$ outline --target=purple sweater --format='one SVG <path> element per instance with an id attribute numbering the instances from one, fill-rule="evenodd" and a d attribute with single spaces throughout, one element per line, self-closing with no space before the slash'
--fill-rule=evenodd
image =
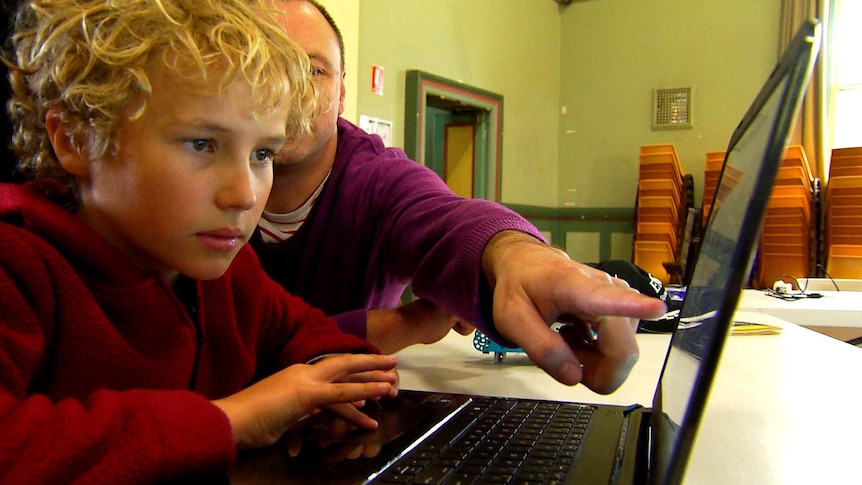
<path id="1" fill-rule="evenodd" d="M 498 336 L 492 325 L 490 292 L 481 271 L 481 254 L 488 241 L 498 232 L 509 229 L 522 231 L 544 240 L 539 231 L 522 217 L 498 203 L 477 199 L 465 199 L 453 193 L 433 171 L 409 159 L 401 149 L 385 147 L 378 135 L 370 135 L 344 119 L 338 121 L 338 141 L 336 156 L 330 177 L 303 226 L 288 241 L 275 245 L 264 245 L 258 233 L 252 241 L 266 271 L 289 291 L 336 318 L 342 330 L 365 337 L 365 314 L 367 309 L 396 307 L 408 283 L 416 296 L 431 301 L 494 337 Z"/>

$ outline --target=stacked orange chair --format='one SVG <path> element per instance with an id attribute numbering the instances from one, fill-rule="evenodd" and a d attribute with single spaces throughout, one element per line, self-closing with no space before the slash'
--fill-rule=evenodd
<path id="1" fill-rule="evenodd" d="M 862 147 L 853 148 L 833 149 L 831 156 L 828 183 L 826 189 L 824 217 L 824 238 L 826 267 L 829 274 L 834 278 L 862 278 Z"/>
<path id="2" fill-rule="evenodd" d="M 793 145 L 788 148 L 779 170 L 775 184 L 768 203 L 766 216 L 759 244 L 757 272 L 755 277 L 760 287 L 770 287 L 774 282 L 784 277 L 802 278 L 809 276 L 811 263 L 816 253 L 813 241 L 816 231 L 816 220 L 814 216 L 814 180 L 806 154 L 801 146 Z"/>
<path id="3" fill-rule="evenodd" d="M 707 224 L 708 218 L 718 181 L 720 176 L 726 153 L 725 151 L 717 151 L 706 153 L 706 159 L 704 175 L 704 185 L 702 197 L 702 215 L 701 220 L 703 227 Z"/>
<path id="4" fill-rule="evenodd" d="M 636 230 L 634 240 L 634 263 L 665 283 L 670 285 L 671 277 L 663 263 L 674 263 L 680 247 L 680 220 L 684 216 L 682 168 L 674 145 L 670 144 L 644 145 L 640 148 Z"/>

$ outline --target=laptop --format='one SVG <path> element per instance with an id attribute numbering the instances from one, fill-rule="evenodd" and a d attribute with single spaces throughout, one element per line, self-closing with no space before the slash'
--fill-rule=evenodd
<path id="1" fill-rule="evenodd" d="M 805 21 L 730 138 L 722 173 L 700 249 L 655 393 L 652 408 L 463 395 L 403 390 L 397 398 L 367 404 L 365 410 L 381 422 L 376 431 L 327 437 L 332 425 L 325 413 L 317 414 L 302 431 L 308 437 L 299 456 L 291 457 L 278 446 L 241 455 L 231 482 L 352 484 L 369 483 L 435 483 L 458 484 L 489 483 L 644 483 L 661 485 L 681 483 L 691 449 L 742 287 L 749 273 L 768 201 L 819 48 L 820 26 L 816 20 Z M 349 457 L 358 443 L 365 447 L 367 458 Z"/>

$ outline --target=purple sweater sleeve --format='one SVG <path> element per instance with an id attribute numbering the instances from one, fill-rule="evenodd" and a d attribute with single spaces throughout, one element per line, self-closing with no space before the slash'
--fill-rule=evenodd
<path id="1" fill-rule="evenodd" d="M 491 312 L 491 294 L 481 270 L 482 252 L 492 237 L 503 230 L 517 230 L 544 241 L 540 232 L 521 216 L 498 203 L 479 199 L 466 199 L 454 194 L 432 170 L 409 159 L 402 149 L 385 147 L 378 136 L 368 134 L 342 118 L 338 123 L 338 142 L 335 160 L 328 180 L 303 226 L 290 239 L 278 244 L 265 244 L 257 237 L 252 242 L 267 272 L 287 290 L 334 317 L 343 331 L 362 337 L 366 336 L 366 313 L 368 309 L 397 307 L 406 287 L 411 284 L 413 295 L 429 300 L 496 339 Z"/>
<path id="2" fill-rule="evenodd" d="M 341 331 L 358 337 L 364 339 L 367 337 L 367 309 L 359 309 L 335 315 L 334 317 L 338 326 Z"/>
<path id="3" fill-rule="evenodd" d="M 353 217 L 365 218 L 366 229 L 373 229 L 374 247 L 366 271 L 381 267 L 386 268 L 387 277 L 400 281 L 411 281 L 414 295 L 436 303 L 448 311 L 473 324 L 493 338 L 500 339 L 493 326 L 491 311 L 491 294 L 481 270 L 481 259 L 484 248 L 494 235 L 505 230 L 521 231 L 544 241 L 540 232 L 521 216 L 498 203 L 479 199 L 465 199 L 453 193 L 433 171 L 409 159 L 400 149 L 384 148 L 379 138 L 366 135 L 357 128 L 341 120 L 338 160 L 333 171 L 335 186 L 339 188 L 339 179 L 351 181 L 340 185 L 340 195 L 353 202 L 351 209 Z M 357 323 L 354 315 L 341 321 Z M 385 282 L 368 286 L 385 289 Z M 345 159 L 347 153 L 352 154 L 349 165 Z"/>

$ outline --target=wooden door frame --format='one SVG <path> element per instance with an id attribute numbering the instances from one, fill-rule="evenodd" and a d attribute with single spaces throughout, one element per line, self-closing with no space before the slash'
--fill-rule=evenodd
<path id="1" fill-rule="evenodd" d="M 464 106 L 474 108 L 481 114 L 477 116 L 476 139 L 476 147 L 481 147 L 486 153 L 485 159 L 489 161 L 484 168 L 476 170 L 474 186 L 478 184 L 483 190 L 474 190 L 474 193 L 482 193 L 491 194 L 490 200 L 500 201 L 502 154 L 503 98 L 504 96 L 418 70 L 409 70 L 406 74 L 405 123 L 404 148 L 407 156 L 421 164 L 425 165 L 425 115 L 429 95 L 434 95 L 455 101 Z"/>

